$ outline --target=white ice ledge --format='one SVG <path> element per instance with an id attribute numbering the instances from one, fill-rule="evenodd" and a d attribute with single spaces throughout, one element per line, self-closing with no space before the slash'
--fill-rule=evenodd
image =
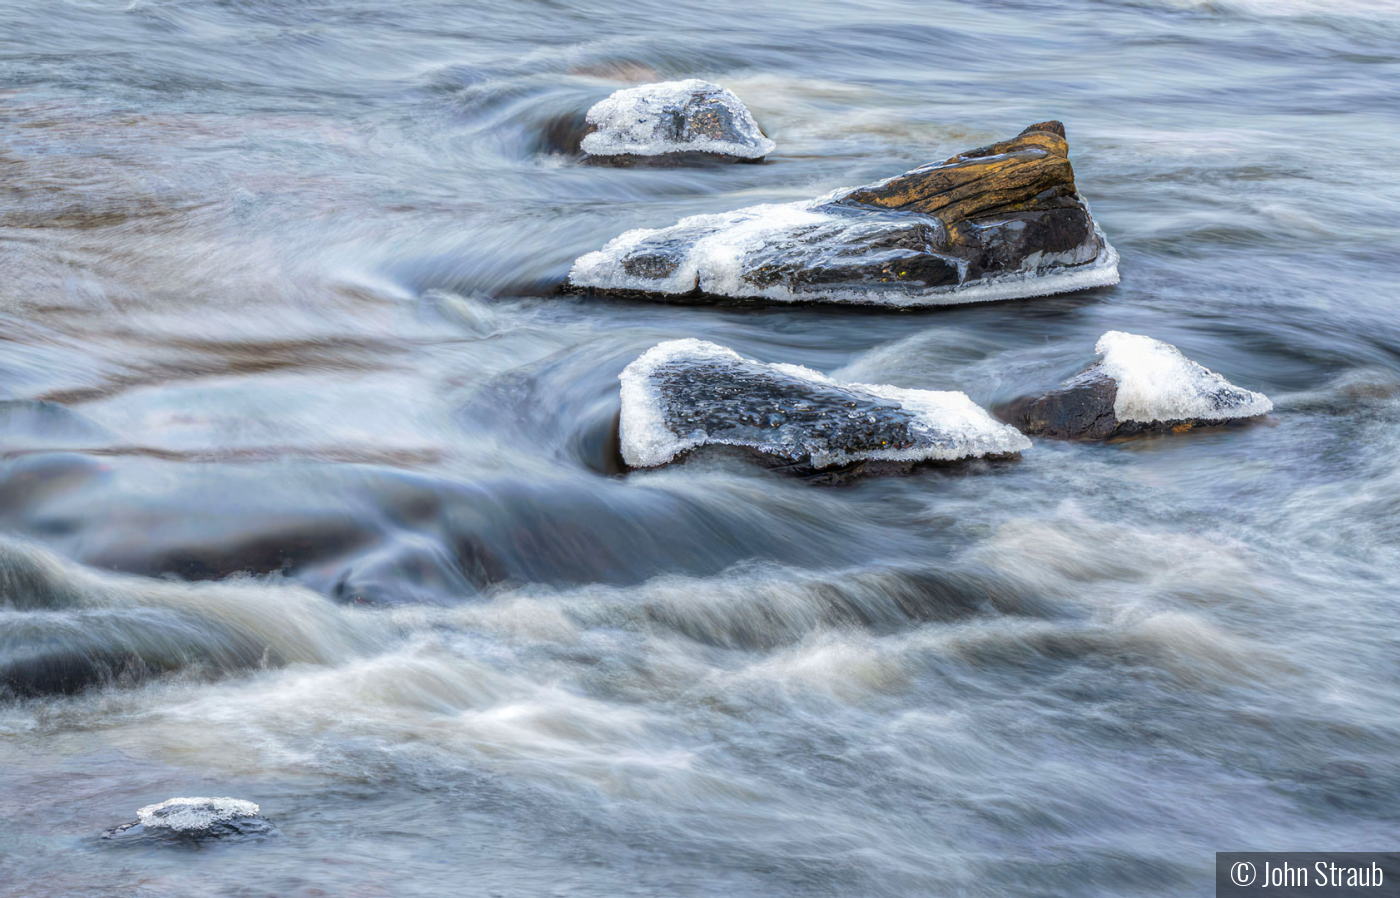
<path id="1" fill-rule="evenodd" d="M 1184 357 L 1176 347 L 1146 336 L 1110 330 L 1102 336 L 1095 347 L 1102 357 L 1101 368 L 1118 384 L 1114 412 L 1118 420 L 1147 423 L 1178 421 L 1220 421 L 1264 415 L 1272 409 L 1272 403 L 1265 395 L 1234 386 L 1223 377 Z"/>
<path id="2" fill-rule="evenodd" d="M 680 339 L 659 343 L 631 363 L 622 371 L 620 434 L 623 460 L 633 468 L 655 467 L 671 461 L 680 454 L 708 443 L 744 446 L 778 456 L 796 458 L 808 457 L 813 467 L 822 468 L 864 460 L 917 462 L 1015 454 L 1030 448 L 1031 442 L 1015 428 L 997 421 L 962 392 L 906 389 L 886 385 L 842 384 L 814 370 L 798 365 L 767 364 L 744 358 L 729 348 L 696 339 Z M 701 429 L 679 434 L 667 425 L 663 399 L 653 377 L 662 366 L 675 362 L 702 364 L 707 361 L 735 362 L 826 388 L 835 387 L 854 393 L 896 402 L 916 419 L 911 427 L 919 441 L 915 446 L 899 449 L 879 449 L 851 452 L 830 449 L 819 439 L 804 441 L 786 435 L 780 440 L 743 440 L 721 435 L 714 438 Z"/>
<path id="3" fill-rule="evenodd" d="M 875 288 L 833 285 L 799 292 L 781 284 L 760 287 L 744 279 L 744 260 L 749 253 L 791 242 L 795 233 L 846 220 L 822 207 L 851 191 L 847 187 L 812 200 L 747 207 L 730 212 L 689 216 L 666 228 L 629 230 L 574 262 L 567 279 L 572 286 L 583 288 L 680 296 L 699 290 L 707 295 L 797 303 L 819 302 L 909 308 L 1017 299 L 1117 285 L 1119 256 L 1095 220 L 1092 225 L 1102 247 L 1092 259 L 1065 258 L 1063 267 L 1041 267 L 1050 258 L 1034 258 L 1035 267 L 995 274 L 953 285 L 925 288 L 906 286 Z M 627 272 L 622 262 L 635 250 L 651 244 L 686 247 L 677 267 L 665 278 L 640 277 Z"/>

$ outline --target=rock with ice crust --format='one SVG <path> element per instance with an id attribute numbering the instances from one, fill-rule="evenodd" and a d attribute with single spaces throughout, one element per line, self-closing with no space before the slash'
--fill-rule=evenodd
<path id="1" fill-rule="evenodd" d="M 1031 445 L 1017 430 L 994 420 L 962 392 L 940 392 L 864 384 L 841 384 L 809 368 L 785 364 L 767 364 L 748 359 L 725 347 L 693 338 L 660 343 L 631 363 L 621 374 L 620 440 L 623 459 L 633 469 L 660 466 L 705 446 L 733 447 L 755 455 L 766 463 L 805 475 L 834 470 L 871 472 L 901 470 L 920 462 L 947 461 L 984 456 L 1013 456 Z"/>
<path id="2" fill-rule="evenodd" d="M 140 808 L 137 812 L 137 820 L 117 827 L 104 833 L 104 838 L 126 840 L 140 839 L 185 840 L 198 840 L 218 838 L 264 836 L 276 831 L 273 825 L 261 816 L 259 806 L 253 802 L 227 797 L 180 797 Z"/>
<path id="3" fill-rule="evenodd" d="M 972 150 L 870 186 L 839 190 L 814 200 L 749 207 L 732 212 L 688 217 L 669 227 L 628 231 L 574 262 L 566 290 L 690 302 L 727 301 L 831 302 L 906 307 L 1011 299 L 1117 284 L 1117 257 L 1077 189 L 1062 125 L 1057 121 L 1031 125 L 1017 137 Z"/>
<path id="4" fill-rule="evenodd" d="M 1102 358 L 1057 389 L 1040 396 L 1021 399 L 998 410 L 1001 417 L 1027 434 L 1078 440 L 1098 440 L 1148 431 L 1182 431 L 1201 426 L 1218 425 L 1262 416 L 1273 408 L 1267 396 L 1231 385 L 1225 378 L 1186 358 L 1176 347 L 1146 336 L 1111 331 L 1100 337 L 1095 350 Z"/>
<path id="5" fill-rule="evenodd" d="M 656 83 L 617 91 L 588 110 L 586 132 L 581 145 L 586 162 L 617 165 L 654 164 L 679 164 L 692 161 L 759 162 L 776 147 L 773 141 L 764 136 L 749 111 L 734 93 L 714 83 L 694 79 Z"/>

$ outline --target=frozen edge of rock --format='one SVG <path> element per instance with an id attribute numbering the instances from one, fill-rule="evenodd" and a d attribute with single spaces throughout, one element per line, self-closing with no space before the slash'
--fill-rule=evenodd
<path id="1" fill-rule="evenodd" d="M 805 381 L 815 386 L 838 389 L 894 402 L 914 416 L 929 440 L 950 429 L 960 429 L 950 446 L 933 443 L 903 449 L 811 452 L 807 457 L 814 468 L 827 468 L 865 460 L 899 462 L 950 461 L 968 457 L 1015 454 L 1031 447 L 1030 441 L 1011 426 L 999 423 L 961 392 L 906 389 L 885 385 L 843 384 L 802 365 L 767 364 L 748 359 L 725 347 L 692 338 L 661 342 L 633 361 L 620 373 L 621 389 L 620 441 L 623 458 L 630 468 L 649 468 L 666 464 L 686 452 L 707 444 L 740 446 L 779 456 L 789 447 L 769 442 L 722 437 L 712 438 L 702 429 L 680 436 L 667 425 L 662 397 L 652 379 L 662 366 L 675 361 L 712 361 L 735 362 Z"/>
<path id="2" fill-rule="evenodd" d="M 1093 231 L 1103 246 L 1092 262 L 1040 272 L 1025 269 L 985 277 L 963 284 L 920 289 L 881 289 L 835 288 L 801 293 L 780 285 L 759 288 L 742 280 L 742 263 L 746 247 L 736 242 L 747 237 L 756 239 L 809 218 L 814 223 L 830 215 L 819 208 L 860 188 L 842 188 L 819 198 L 792 203 L 759 205 L 724 213 L 689 216 L 666 228 L 627 230 L 598 249 L 576 259 L 566 279 L 566 289 L 599 291 L 604 293 L 667 296 L 677 298 L 712 297 L 724 300 L 766 300 L 787 303 L 837 303 L 898 308 L 914 308 L 1028 298 L 1116 285 L 1120 282 L 1118 253 L 1107 238 L 1081 194 L 1078 198 L 1090 215 Z M 626 254 L 647 239 L 667 231 L 717 224 L 729 217 L 728 226 L 696 241 L 675 273 L 664 281 L 627 276 L 621 263 Z"/>
<path id="3" fill-rule="evenodd" d="M 137 819 L 103 832 L 101 838 L 119 844 L 133 845 L 148 844 L 189 847 L 208 841 L 230 841 L 261 840 L 277 834 L 277 828 L 260 814 L 259 806 L 252 802 L 226 797 L 178 797 L 140 808 L 137 812 Z"/>
<path id="4" fill-rule="evenodd" d="M 1117 383 L 1114 412 L 1119 421 L 1146 423 L 1164 423 L 1178 421 L 1217 421 L 1261 416 L 1272 410 L 1272 402 L 1263 394 L 1236 387 L 1222 376 L 1187 358 L 1174 346 L 1150 337 L 1110 330 L 1100 338 L 1094 350 L 1102 357 L 1100 364 L 1103 372 Z"/>
<path id="5" fill-rule="evenodd" d="M 747 106 L 731 90 L 699 78 L 678 81 L 660 82 L 619 90 L 590 108 L 586 115 L 586 124 L 597 129 L 582 137 L 582 152 L 595 157 L 656 157 L 677 154 L 710 154 L 750 161 L 759 161 L 775 150 L 775 142 L 763 135 Z M 684 140 L 671 140 L 657 133 L 665 127 L 662 118 L 675 108 L 693 109 L 693 98 L 698 92 L 711 94 L 724 104 L 730 114 L 735 132 L 748 142 L 713 138 L 703 133 Z"/>
<path id="6" fill-rule="evenodd" d="M 1099 440 L 1151 431 L 1183 431 L 1199 426 L 1215 426 L 1255 419 L 1272 411 L 1273 404 L 1265 395 L 1237 387 L 1222 376 L 1185 357 L 1176 347 L 1146 336 L 1110 330 L 1095 344 L 1100 359 L 1059 387 L 1041 395 L 1022 398 L 998 409 L 998 415 L 1029 435 L 1079 440 Z"/>
<path id="7" fill-rule="evenodd" d="M 137 812 L 138 822 L 145 827 L 167 829 L 177 832 L 197 832 L 209 829 L 213 825 L 238 819 L 259 816 L 259 806 L 253 802 L 227 797 L 214 798 L 206 797 L 178 797 L 140 808 Z"/>

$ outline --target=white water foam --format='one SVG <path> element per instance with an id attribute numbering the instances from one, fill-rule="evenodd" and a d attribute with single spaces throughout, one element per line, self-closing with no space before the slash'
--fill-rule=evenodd
<path id="1" fill-rule="evenodd" d="M 215 798 L 203 797 L 178 797 L 140 808 L 137 813 L 139 822 L 149 828 L 162 828 L 180 832 L 192 832 L 205 830 L 216 824 L 236 819 L 258 816 L 259 806 L 253 802 L 226 797 Z"/>
<path id="2" fill-rule="evenodd" d="M 842 384 L 808 367 L 786 364 L 767 364 L 747 359 L 730 349 L 705 341 L 689 338 L 658 343 L 622 371 L 621 449 L 625 461 L 631 467 L 655 467 L 671 461 L 679 454 L 710 442 L 744 446 L 779 455 L 806 454 L 814 467 L 827 467 L 862 460 L 906 461 L 955 460 L 961 458 L 1019 453 L 1032 445 L 1018 430 L 996 421 L 962 392 L 906 389 L 886 385 Z M 727 437 L 714 439 L 701 428 L 681 435 L 666 426 L 662 396 L 652 380 L 659 368 L 672 362 L 701 363 L 708 361 L 736 363 L 769 370 L 825 388 L 836 387 L 899 403 L 903 409 L 917 416 L 912 428 L 921 439 L 918 445 L 902 449 L 876 449 L 853 452 L 825 449 L 821 444 L 795 445 L 784 442 L 758 442 Z"/>
<path id="3" fill-rule="evenodd" d="M 598 129 L 582 138 L 582 150 L 594 156 L 623 155 L 655 156 L 671 153 L 712 153 L 750 159 L 760 159 L 775 150 L 775 143 L 763 135 L 748 109 L 737 96 L 727 89 L 702 79 L 655 83 L 618 91 L 593 106 L 587 113 L 587 121 Z M 674 112 L 703 109 L 694 102 L 697 93 L 718 99 L 728 110 L 736 131 L 744 141 L 722 140 L 698 133 L 678 141 L 674 135 Z"/>
<path id="4" fill-rule="evenodd" d="M 1102 369 L 1118 383 L 1114 414 L 1120 421 L 1155 422 L 1246 418 L 1266 414 L 1274 406 L 1266 396 L 1234 386 L 1223 377 L 1186 358 L 1175 346 L 1145 336 L 1110 330 L 1097 343 L 1096 350 L 1102 357 Z"/>
<path id="5" fill-rule="evenodd" d="M 795 231 L 829 225 L 848 226 L 850 220 L 819 208 L 851 192 L 847 187 L 815 199 L 783 204 L 765 204 L 723 213 L 689 216 L 666 228 L 628 230 L 598 249 L 577 259 L 567 279 L 574 286 L 606 290 L 627 290 L 666 295 L 685 295 L 698 288 L 708 294 L 738 298 L 761 298 L 784 302 L 824 302 L 901 307 L 931 306 L 1024 298 L 1113 285 L 1119 282 L 1119 256 L 1095 221 L 1094 230 L 1103 247 L 1092 261 L 1060 268 L 1039 269 L 1051 259 L 1034 258 L 1036 266 L 949 286 L 919 288 L 901 285 L 881 288 L 842 287 L 800 292 L 781 284 L 760 287 L 743 279 L 745 256 L 792 237 Z M 622 263 L 632 252 L 647 244 L 688 244 L 676 268 L 666 278 L 654 279 L 628 274 Z"/>

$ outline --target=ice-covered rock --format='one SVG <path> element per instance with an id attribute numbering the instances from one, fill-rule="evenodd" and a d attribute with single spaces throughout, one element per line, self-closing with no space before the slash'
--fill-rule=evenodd
<path id="1" fill-rule="evenodd" d="M 1017 454 L 1031 445 L 1017 430 L 996 421 L 961 392 L 939 392 L 864 384 L 841 384 L 809 368 L 785 364 L 766 364 L 742 357 L 731 349 L 693 338 L 663 342 L 644 353 L 622 372 L 620 434 L 622 455 L 629 467 L 640 468 L 660 466 L 702 446 L 729 446 L 754 451 L 766 460 L 805 473 L 864 463 L 866 468 L 906 467 L 912 463 Z"/>
<path id="2" fill-rule="evenodd" d="M 1153 430 L 1183 431 L 1197 426 L 1217 425 L 1264 415 L 1272 409 L 1272 402 L 1262 394 L 1233 386 L 1223 377 L 1184 357 L 1176 347 L 1146 336 L 1111 331 L 1102 335 L 1095 348 L 1101 359 L 1057 389 L 1041 396 L 1022 399 L 1000 410 L 1001 416 L 1028 434 L 1074 439 L 1101 439 Z"/>
<path id="3" fill-rule="evenodd" d="M 668 228 L 631 230 L 574 262 L 566 286 L 567 290 L 690 301 L 756 300 L 853 303 L 903 307 L 1018 298 L 1117 284 L 1117 257 L 1077 190 L 1062 127 L 1057 121 L 1033 125 L 1016 138 L 973 150 L 868 187 L 839 190 L 814 200 L 756 206 L 725 213 L 691 216 Z"/>
<path id="4" fill-rule="evenodd" d="M 143 807 L 137 811 L 137 820 L 117 827 L 103 834 L 107 839 L 175 839 L 182 840 L 266 835 L 274 831 L 272 824 L 260 816 L 257 803 L 228 797 L 179 797 Z"/>
<path id="5" fill-rule="evenodd" d="M 620 90 L 594 105 L 587 113 L 587 131 L 580 146 L 590 161 L 628 164 L 651 161 L 675 162 L 704 158 L 720 161 L 759 162 L 776 147 L 773 141 L 764 136 L 747 108 L 732 91 L 707 81 L 692 79 L 651 84 Z"/>
<path id="6" fill-rule="evenodd" d="M 169 799 L 163 802 L 140 808 L 137 813 L 139 823 L 148 827 L 162 827 L 177 831 L 207 830 L 214 825 L 238 819 L 258 816 L 260 808 L 257 804 L 249 801 L 225 797 L 219 798 L 189 797 Z"/>

